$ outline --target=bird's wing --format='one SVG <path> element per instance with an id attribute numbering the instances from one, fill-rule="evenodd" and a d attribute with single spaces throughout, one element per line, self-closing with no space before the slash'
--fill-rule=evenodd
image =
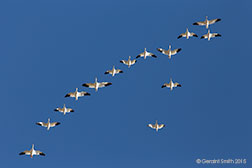
<path id="1" fill-rule="evenodd" d="M 53 111 L 57 111 L 62 112 L 64 110 L 61 108 L 57 108 Z"/>
<path id="2" fill-rule="evenodd" d="M 108 86 L 113 84 L 109 82 L 101 82 L 100 84 L 99 82 L 99 87 L 103 87 Z"/>
<path id="3" fill-rule="evenodd" d="M 95 88 L 95 83 L 86 83 L 81 86 L 83 86 L 91 88 Z"/>
<path id="4" fill-rule="evenodd" d="M 35 153 L 35 155 L 40 155 L 44 156 L 46 155 L 42 152 L 38 150 L 36 150 Z"/>
<path id="5" fill-rule="evenodd" d="M 129 64 L 129 62 L 125 60 L 121 60 L 120 62 L 127 65 Z"/>
<path id="6" fill-rule="evenodd" d="M 179 49 L 175 49 L 171 51 L 171 55 L 174 55 L 181 51 L 181 48 L 177 48 Z"/>
<path id="7" fill-rule="evenodd" d="M 50 127 L 55 127 L 55 126 L 60 124 L 60 122 L 54 122 L 50 124 L 52 126 Z"/>
<path id="8" fill-rule="evenodd" d="M 43 122 L 38 122 L 35 124 L 45 127 L 47 127 L 48 124 Z"/>
<path id="9" fill-rule="evenodd" d="M 213 19 L 209 21 L 209 24 L 211 24 L 215 23 L 219 21 L 221 21 L 221 19 L 217 18 L 219 19 Z"/>
<path id="10" fill-rule="evenodd" d="M 212 37 L 220 37 L 221 35 L 217 33 L 212 33 Z"/>
<path id="11" fill-rule="evenodd" d="M 157 48 L 158 51 L 166 55 L 168 55 L 168 50 L 163 49 L 161 48 Z"/>
<path id="12" fill-rule="evenodd" d="M 148 127 L 155 129 L 155 126 L 152 124 L 148 124 Z"/>
<path id="13" fill-rule="evenodd" d="M 118 70 L 117 68 L 116 73 L 123 73 L 123 71 L 119 69 Z"/>
<path id="14" fill-rule="evenodd" d="M 207 34 L 206 34 L 200 37 L 202 38 L 200 39 L 207 38 Z"/>
<path id="15" fill-rule="evenodd" d="M 112 70 L 109 70 L 104 73 L 106 74 L 112 74 Z"/>
<path id="16" fill-rule="evenodd" d="M 66 112 L 70 113 L 68 112 L 73 112 L 75 111 L 71 108 L 67 108 L 66 111 Z"/>
<path id="17" fill-rule="evenodd" d="M 90 93 L 83 91 L 82 91 L 77 94 L 80 96 L 90 96 Z M 92 88 L 91 86 L 90 88 Z"/>
<path id="18" fill-rule="evenodd" d="M 174 82 L 174 86 L 177 87 L 181 87 L 181 84 L 180 84 L 176 82 L 175 84 Z"/>
<path id="19" fill-rule="evenodd" d="M 166 83 L 165 82 L 162 86 L 162 88 L 166 87 L 170 87 L 170 84 Z"/>
<path id="20" fill-rule="evenodd" d="M 131 65 L 135 64 L 137 61 L 138 60 L 133 59 L 135 60 L 131 60 Z"/>
<path id="21" fill-rule="evenodd" d="M 136 56 L 136 58 L 143 57 L 144 56 L 144 52 L 140 53 L 140 54 Z"/>
<path id="22" fill-rule="evenodd" d="M 75 97 L 74 93 L 72 92 L 71 92 L 67 94 L 66 93 L 65 97 Z"/>
<path id="23" fill-rule="evenodd" d="M 183 33 L 181 34 L 176 38 L 178 39 L 182 37 L 185 37 L 186 35 L 187 34 Z"/>
<path id="24" fill-rule="evenodd" d="M 205 22 L 203 21 L 199 21 L 201 22 L 196 22 L 192 24 L 194 25 L 205 25 Z"/>
<path id="25" fill-rule="evenodd" d="M 30 155 L 31 153 L 31 151 L 26 150 L 20 153 L 18 154 L 21 155 Z"/>
<path id="26" fill-rule="evenodd" d="M 160 129 L 166 126 L 163 124 L 161 124 L 157 127 Z"/>
<path id="27" fill-rule="evenodd" d="M 156 58 L 158 57 L 154 54 L 150 52 L 147 52 L 147 56 L 150 56 Z"/>
<path id="28" fill-rule="evenodd" d="M 190 34 L 195 37 L 198 37 L 197 34 L 196 34 L 192 32 Z"/>

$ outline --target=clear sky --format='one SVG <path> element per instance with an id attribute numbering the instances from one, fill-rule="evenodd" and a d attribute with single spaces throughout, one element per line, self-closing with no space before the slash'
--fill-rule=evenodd
<path id="1" fill-rule="evenodd" d="M 250 50 L 251 26 L 251 2 L 247 0 L 234 1 L 206 0 L 147 0 L 139 1 L 97 0 L 93 1 L 75 0 L 9 0 L 0 2 L 0 29 L 1 111 L 1 137 L 0 168 L 30 167 L 93 168 L 103 167 L 108 168 L 151 168 L 155 167 L 172 168 L 219 167 L 228 168 L 251 167 L 252 149 L 251 114 L 251 66 L 252 58 Z M 210 26 L 211 32 L 219 32 L 222 36 L 209 41 L 194 37 L 188 40 L 183 38 L 177 39 L 178 34 L 185 32 L 186 28 L 200 36 L 207 32 L 206 28 L 192 25 L 195 21 L 203 21 L 206 15 L 211 19 L 219 18 L 223 20 Z M 248 163 L 244 165 L 199 165 L 195 163 L 196 158 L 204 159 L 247 159 Z M 130 68 L 120 63 L 120 59 L 127 59 L 129 55 L 135 57 L 145 49 L 156 54 L 158 58 L 139 59 L 137 63 Z M 113 82 L 112 86 L 100 89 L 97 93 L 92 89 L 82 87 L 82 83 L 93 82 L 95 77 L 100 81 Z M 159 47 L 168 48 L 169 43 L 174 48 L 182 48 L 181 52 L 176 55 L 170 60 L 155 49 Z M 90 97 L 81 98 L 77 101 L 71 98 L 64 98 L 66 93 L 73 91 L 77 87 L 92 94 Z M 32 159 L 27 156 L 18 156 L 19 152 L 30 149 L 34 142 L 35 149 L 43 151 L 47 156 L 36 156 Z M 34 124 L 39 121 L 47 122 L 48 116 L 53 121 L 62 122 L 58 126 L 49 131 Z M 172 91 L 167 88 L 161 88 L 162 84 L 169 81 L 171 77 L 183 86 Z M 52 111 L 57 107 L 63 106 L 64 103 L 76 111 L 67 115 Z M 146 126 L 156 120 L 167 125 L 158 133 Z M 125 72 L 114 77 L 103 74 L 107 70 L 114 65 Z"/>

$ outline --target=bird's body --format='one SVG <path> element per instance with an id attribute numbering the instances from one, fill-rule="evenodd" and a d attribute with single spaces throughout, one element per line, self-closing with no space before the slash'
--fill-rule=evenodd
<path id="1" fill-rule="evenodd" d="M 115 69 L 115 66 L 113 66 L 112 70 L 109 70 L 104 73 L 107 74 L 112 74 L 110 75 L 115 76 L 115 74 L 122 73 L 123 73 L 123 71 L 119 69 Z"/>
<path id="2" fill-rule="evenodd" d="M 126 65 L 128 65 L 128 68 L 132 67 L 130 66 L 133 65 L 138 61 L 134 59 L 132 60 L 131 61 L 131 57 L 130 55 L 128 60 L 121 60 L 120 62 Z"/>
<path id="3" fill-rule="evenodd" d="M 21 155 L 29 155 L 32 159 L 34 155 L 39 155 L 44 156 L 46 155 L 42 152 L 38 150 L 35 150 L 34 148 L 34 144 L 32 144 L 32 148 L 30 150 L 26 150 L 18 154 Z"/>
<path id="4" fill-rule="evenodd" d="M 158 130 L 163 128 L 164 127 L 166 126 L 163 124 L 158 124 L 157 119 L 155 124 L 148 124 L 148 128 L 149 127 L 156 130 L 157 133 L 158 131 Z"/>
<path id="5" fill-rule="evenodd" d="M 164 83 L 162 86 L 162 88 L 166 87 L 170 88 L 171 92 L 172 91 L 174 87 L 181 87 L 181 84 L 180 84 L 176 82 L 174 83 L 171 78 L 169 83 Z"/>
<path id="6" fill-rule="evenodd" d="M 88 93 L 83 91 L 79 92 L 78 93 L 78 89 L 77 87 L 75 92 L 71 92 L 64 96 L 67 97 L 75 97 L 76 102 L 80 96 L 81 97 L 88 95 L 87 96 L 91 95 Z"/>
<path id="7" fill-rule="evenodd" d="M 193 23 L 193 25 L 196 25 L 205 26 L 207 30 L 209 27 L 209 25 L 213 24 L 217 22 L 221 21 L 221 19 L 216 19 L 208 20 L 208 18 L 206 15 L 206 19 L 203 21 Z"/>
<path id="8" fill-rule="evenodd" d="M 187 28 L 185 33 L 180 34 L 178 37 L 178 39 L 182 37 L 186 37 L 186 39 L 190 39 L 188 38 L 194 36 L 194 37 L 198 37 L 195 33 L 191 32 L 189 32 L 188 28 Z"/>
<path id="9" fill-rule="evenodd" d="M 51 124 L 50 119 L 51 118 L 48 118 L 48 122 L 46 123 L 42 122 L 38 122 L 35 124 L 42 126 L 42 127 L 46 127 L 49 132 L 49 129 L 52 127 L 56 127 L 54 126 L 61 124 L 58 122 L 52 122 Z"/>
<path id="10" fill-rule="evenodd" d="M 95 78 L 95 83 L 85 83 L 81 86 L 89 87 L 90 88 L 94 88 L 96 92 L 97 91 L 98 91 L 99 88 L 105 87 L 113 84 L 109 82 L 98 82 L 97 78 Z"/>
<path id="11" fill-rule="evenodd" d="M 148 57 L 152 57 L 157 58 L 157 56 L 152 53 L 151 53 L 147 51 L 146 52 L 146 48 L 144 48 L 144 52 L 140 53 L 136 58 L 143 57 L 145 59 Z"/>
<path id="12" fill-rule="evenodd" d="M 71 108 L 67 108 L 65 104 L 64 105 L 62 108 L 59 107 L 54 110 L 54 111 L 58 111 L 63 113 L 65 115 L 67 113 L 73 112 L 75 111 Z"/>
<path id="13" fill-rule="evenodd" d="M 165 55 L 168 55 L 168 58 L 171 59 L 171 56 L 176 54 L 181 51 L 181 48 L 176 49 L 172 50 L 171 49 L 171 45 L 169 45 L 169 49 L 167 50 L 160 48 L 158 48 L 156 49 Z"/>
<path id="14" fill-rule="evenodd" d="M 208 39 L 209 42 L 211 38 L 215 37 L 219 37 L 222 36 L 218 33 L 210 33 L 210 30 L 208 30 L 208 33 L 202 36 L 201 35 L 201 39 L 205 38 L 203 39 Z"/>

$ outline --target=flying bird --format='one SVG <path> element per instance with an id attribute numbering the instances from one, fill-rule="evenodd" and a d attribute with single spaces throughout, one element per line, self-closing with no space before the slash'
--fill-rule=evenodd
<path id="1" fill-rule="evenodd" d="M 54 109 L 54 111 L 58 111 L 63 113 L 65 115 L 67 113 L 74 112 L 74 110 L 70 108 L 67 108 L 65 104 L 64 105 L 62 108 L 58 107 L 59 108 Z"/>
<path id="2" fill-rule="evenodd" d="M 181 34 L 177 37 L 178 39 L 182 37 L 186 37 L 186 39 L 190 39 L 188 38 L 194 36 L 194 37 L 198 37 L 195 33 L 191 32 L 188 31 L 188 28 L 186 28 L 186 32 Z"/>
<path id="3" fill-rule="evenodd" d="M 157 119 L 155 124 L 148 124 L 148 128 L 149 127 L 156 130 L 157 133 L 158 131 L 158 130 L 163 128 L 164 127 L 166 126 L 163 124 L 158 124 Z"/>
<path id="4" fill-rule="evenodd" d="M 208 33 L 202 36 L 201 39 L 204 39 L 202 38 L 207 39 L 208 39 L 209 42 L 211 38 L 216 37 L 221 37 L 221 35 L 217 33 L 210 33 L 210 31 L 208 28 Z"/>
<path id="5" fill-rule="evenodd" d="M 135 64 L 135 63 L 138 61 L 134 59 L 132 60 L 131 61 L 131 57 L 130 55 L 128 60 L 121 60 L 120 62 L 126 65 L 128 65 L 128 68 L 130 68 L 130 66 Z"/>
<path id="6" fill-rule="evenodd" d="M 137 57 L 136 55 L 136 58 L 143 57 L 145 60 L 148 56 L 156 58 L 158 57 L 152 53 L 146 51 L 146 48 L 144 48 L 144 52 L 140 53 Z"/>
<path id="7" fill-rule="evenodd" d="M 32 148 L 30 150 L 26 150 L 18 154 L 21 155 L 30 155 L 31 158 L 33 158 L 33 155 L 39 155 L 44 156 L 46 155 L 42 152 L 38 150 L 35 150 L 34 148 L 34 144 L 32 144 Z"/>
<path id="8" fill-rule="evenodd" d="M 123 71 L 119 69 L 115 69 L 115 66 L 113 66 L 112 70 L 108 70 L 104 73 L 107 74 L 112 74 L 110 75 L 115 76 L 115 74 L 122 73 L 123 73 Z"/>
<path id="9" fill-rule="evenodd" d="M 172 50 L 171 49 L 171 45 L 169 45 L 169 49 L 167 50 L 160 48 L 158 48 L 156 49 L 165 55 L 168 55 L 168 58 L 171 59 L 171 56 L 176 54 L 181 51 L 181 48 L 176 49 Z"/>
<path id="10" fill-rule="evenodd" d="M 109 82 L 100 82 L 100 84 L 97 80 L 97 78 L 95 78 L 95 83 L 85 83 L 81 86 L 83 86 L 91 88 L 95 88 L 95 91 L 98 91 L 98 87 L 99 88 L 105 87 L 111 85 L 113 84 Z"/>
<path id="11" fill-rule="evenodd" d="M 75 97 L 76 102 L 78 99 L 78 97 L 89 96 L 90 96 L 90 93 L 84 91 L 78 92 L 78 88 L 77 87 L 75 92 L 71 92 L 65 95 L 65 97 Z"/>
<path id="12" fill-rule="evenodd" d="M 167 87 L 171 89 L 169 90 L 173 90 L 174 87 L 181 87 L 181 84 L 180 84 L 176 82 L 174 83 L 171 78 L 169 83 L 164 83 L 162 86 L 162 88 Z"/>
<path id="13" fill-rule="evenodd" d="M 60 124 L 60 122 L 52 122 L 51 124 L 50 119 L 51 118 L 48 118 L 48 122 L 47 123 L 41 122 L 37 122 L 36 124 L 47 128 L 48 132 L 51 127 L 55 127 L 55 126 Z"/>
<path id="14" fill-rule="evenodd" d="M 218 18 L 219 19 L 215 19 L 209 20 L 208 19 L 207 15 L 205 21 L 202 21 L 193 23 L 193 25 L 207 26 L 206 27 L 207 30 L 209 26 L 209 25 L 213 24 L 222 20 Z"/>

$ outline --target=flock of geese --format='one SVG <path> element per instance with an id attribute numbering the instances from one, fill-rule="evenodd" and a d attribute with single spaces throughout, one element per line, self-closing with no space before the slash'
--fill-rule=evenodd
<path id="1" fill-rule="evenodd" d="M 220 34 L 216 33 L 210 33 L 209 25 L 210 27 L 210 25 L 215 23 L 221 21 L 221 19 L 217 19 L 209 20 L 208 19 L 207 15 L 205 19 L 206 20 L 193 23 L 193 25 L 205 26 L 208 31 L 208 33 L 202 36 L 201 35 L 201 39 L 208 39 L 208 42 L 211 38 L 221 36 Z M 112 83 L 110 82 L 98 82 L 98 78 L 95 78 L 95 82 L 93 83 L 84 83 L 82 86 L 95 89 L 96 93 L 98 89 L 112 85 Z M 173 55 L 174 55 L 180 52 L 182 48 L 173 49 L 172 51 L 171 46 L 172 45 L 169 45 L 169 49 L 167 50 L 161 48 L 157 48 L 157 51 L 161 52 L 162 54 L 167 55 L 170 60 Z M 78 91 L 78 88 L 76 88 L 75 92 L 71 92 L 65 95 L 65 97 L 73 97 L 77 101 L 79 97 L 90 96 L 90 93 L 83 91 Z M 39 155 L 44 156 L 46 155 L 42 152 L 34 149 L 34 144 L 32 144 L 32 148 L 30 150 L 26 150 L 18 154 L 21 155 L 28 155 L 32 158 L 35 155 Z M 60 122 L 50 122 L 50 118 L 49 117 L 47 123 L 41 122 L 37 122 L 36 124 L 40 126 L 45 127 L 49 131 L 51 127 L 54 127 L 60 124 Z M 172 81 L 171 77 L 169 83 L 165 83 L 160 87 L 162 88 L 166 88 L 164 87 L 170 88 L 171 92 L 175 87 L 181 87 L 181 84 Z M 152 57 L 157 58 L 157 57 L 154 53 L 148 52 L 145 47 L 143 52 L 136 56 L 136 58 L 138 58 L 142 57 L 145 59 L 148 57 Z M 186 37 L 184 38 L 188 39 L 193 36 L 198 38 L 198 35 L 192 32 L 189 32 L 188 28 L 186 28 L 186 32 L 181 34 L 176 38 L 180 39 L 182 37 Z M 54 110 L 62 113 L 65 115 L 68 113 L 74 112 L 75 111 L 71 108 L 67 108 L 65 104 L 62 108 L 59 107 Z M 138 61 L 135 59 L 131 60 L 131 57 L 129 56 L 128 60 L 121 60 L 120 62 L 128 66 L 128 69 Z M 165 127 L 165 124 L 158 124 L 158 121 L 156 120 L 155 124 L 148 124 L 148 128 L 149 127 L 157 131 L 162 128 Z M 123 73 L 123 71 L 119 69 L 116 69 L 114 65 L 112 69 L 113 70 L 107 70 L 104 74 L 109 74 L 113 76 L 117 75 L 115 74 Z"/>

